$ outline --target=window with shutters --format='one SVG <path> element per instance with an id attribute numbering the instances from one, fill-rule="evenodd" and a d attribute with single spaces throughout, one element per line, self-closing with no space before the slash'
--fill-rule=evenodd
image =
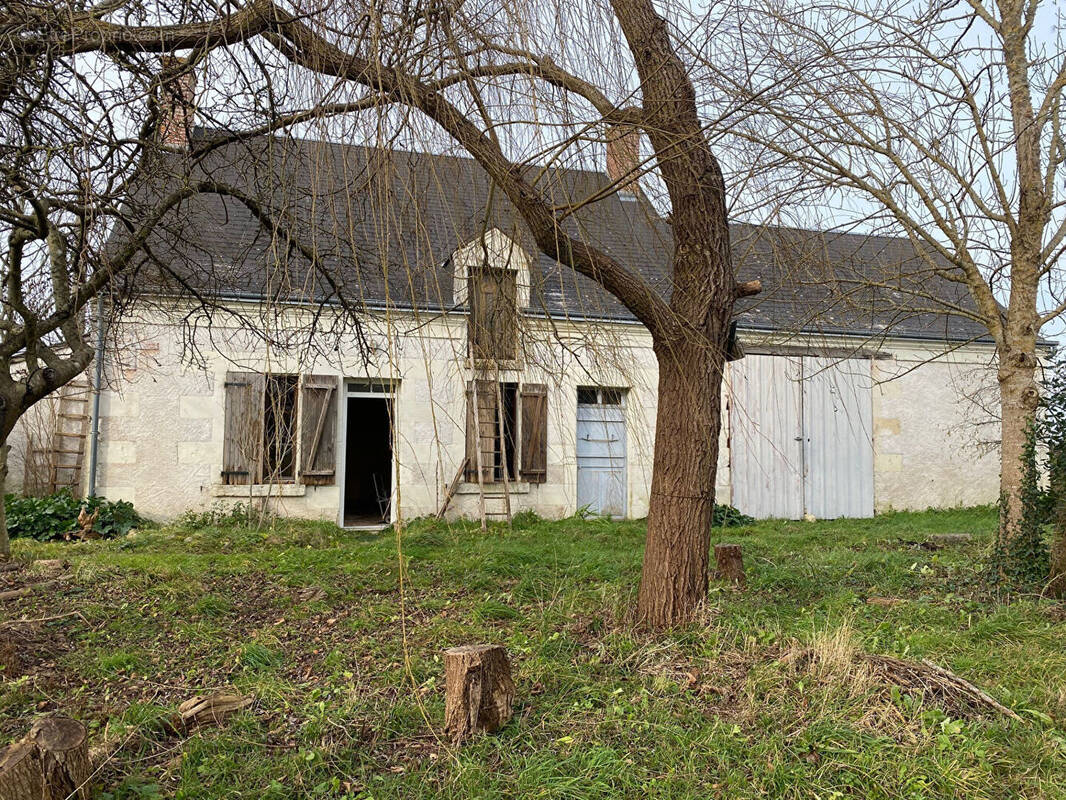
<path id="1" fill-rule="evenodd" d="M 515 384 L 481 380 L 469 382 L 467 394 L 466 480 L 478 482 L 487 483 L 519 480 L 534 483 L 545 482 L 547 474 L 547 387 L 542 384 Z"/>
<path id="2" fill-rule="evenodd" d="M 335 458 L 337 422 L 336 376 L 229 372 L 225 382 L 225 430 L 221 478 L 223 484 L 237 485 L 277 483 L 333 484 L 336 478 Z"/>
<path id="3" fill-rule="evenodd" d="M 482 265 L 471 270 L 469 277 L 468 292 L 469 313 L 468 334 L 470 356 L 476 361 L 511 361 L 517 357 L 517 271 L 509 268 L 499 268 Z"/>

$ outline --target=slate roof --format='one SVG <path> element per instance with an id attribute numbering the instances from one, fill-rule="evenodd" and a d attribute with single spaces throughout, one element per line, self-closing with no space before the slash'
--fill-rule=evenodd
<path id="1" fill-rule="evenodd" d="M 323 268 L 316 270 L 277 233 L 272 233 L 238 199 L 198 194 L 167 216 L 149 241 L 151 256 L 134 279 L 137 287 L 172 292 L 309 301 L 329 300 L 341 291 L 351 302 L 444 310 L 452 306 L 452 270 L 448 256 L 489 228 L 498 227 L 534 255 L 530 311 L 577 318 L 633 319 L 631 313 L 595 283 L 539 253 L 516 211 L 472 159 L 277 137 L 261 137 L 220 147 L 191 169 L 192 177 L 207 176 L 238 187 L 281 215 L 285 230 L 298 232 L 301 243 L 313 247 Z M 942 305 L 973 307 L 963 286 L 935 277 L 906 239 L 825 233 L 739 223 L 731 226 L 731 240 L 739 279 L 761 278 L 763 294 L 737 304 L 739 327 L 789 332 L 808 331 L 962 340 L 988 337 L 981 324 L 942 311 Z M 566 227 L 644 276 L 665 297 L 669 296 L 670 231 L 645 201 L 609 192 L 606 175 L 580 169 L 542 170 L 536 184 L 560 205 L 582 203 Z M 164 169 L 130 201 L 147 209 L 160 196 L 174 190 L 188 170 L 182 154 L 173 154 Z M 915 287 L 938 302 L 917 297 L 908 290 Z"/>

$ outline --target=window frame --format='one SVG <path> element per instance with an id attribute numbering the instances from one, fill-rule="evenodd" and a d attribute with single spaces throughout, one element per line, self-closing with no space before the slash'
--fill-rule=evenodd
<path id="1" fill-rule="evenodd" d="M 467 278 L 467 305 L 468 313 L 467 336 L 467 354 L 473 363 L 512 363 L 518 361 L 519 305 L 519 271 L 512 266 L 500 266 L 482 263 L 470 268 Z M 483 308 L 484 288 L 490 279 L 494 285 L 492 309 Z M 496 316 L 505 309 L 507 318 L 501 325 Z M 504 335 L 507 341 L 500 346 Z"/>
<path id="2" fill-rule="evenodd" d="M 260 483 L 279 484 L 296 484 L 299 475 L 300 447 L 298 432 L 301 408 L 301 375 L 292 373 L 264 373 L 264 383 L 262 413 L 262 426 L 263 438 L 260 463 L 257 470 Z M 283 381 L 285 385 L 282 412 L 288 419 L 277 425 L 275 401 L 272 397 L 272 390 L 276 391 Z M 280 434 L 284 439 L 280 452 L 276 438 Z M 282 463 L 274 463 L 276 458 Z"/>
<path id="3" fill-rule="evenodd" d="M 227 371 L 223 385 L 223 450 L 219 481 L 220 486 L 251 486 L 336 485 L 338 478 L 337 457 L 335 436 L 340 424 L 339 376 L 291 372 L 243 371 Z M 304 463 L 308 457 L 315 459 L 315 464 Z M 314 420 L 307 419 L 307 414 L 313 414 Z"/>
<path id="4" fill-rule="evenodd" d="M 626 409 L 626 399 L 629 391 L 628 387 L 608 386 L 576 386 L 577 405 L 588 405 L 607 406 Z M 582 401 L 582 393 L 594 392 L 595 398 L 593 402 Z M 618 402 L 606 402 L 609 394 L 617 397 Z"/>
<path id="5" fill-rule="evenodd" d="M 465 482 L 492 485 L 504 483 L 545 483 L 547 474 L 547 384 L 485 379 L 467 381 L 467 413 Z M 536 442 L 538 457 L 533 458 L 526 452 L 527 436 L 525 427 L 528 416 L 526 403 L 542 402 L 543 430 L 538 430 Z M 491 464 L 484 464 L 489 451 L 482 446 L 488 437 L 481 436 L 485 421 L 480 414 L 487 410 L 492 412 L 492 435 Z M 536 470 L 526 467 L 530 462 L 543 463 Z M 482 401 L 486 389 L 490 392 L 488 405 Z M 474 409 L 475 404 L 478 408 L 476 419 Z"/>

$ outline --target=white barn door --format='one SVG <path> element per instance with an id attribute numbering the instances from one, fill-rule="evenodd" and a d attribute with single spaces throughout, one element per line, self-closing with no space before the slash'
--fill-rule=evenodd
<path id="1" fill-rule="evenodd" d="M 873 516 L 872 388 L 869 359 L 837 359 L 803 356 L 750 355 L 731 364 L 730 441 L 733 506 L 757 518 L 801 518 L 805 512 L 820 518 Z"/>
<path id="2" fill-rule="evenodd" d="M 732 382 L 730 409 L 731 476 L 733 491 L 733 506 L 756 518 L 778 517 L 795 519 L 803 516 L 803 491 L 801 358 L 752 355 L 730 363 Z"/>
<path id="3" fill-rule="evenodd" d="M 855 518 L 872 517 L 874 512 L 872 422 L 872 385 L 869 359 L 839 359 L 803 357 L 804 506 L 806 512 L 818 518 Z"/>

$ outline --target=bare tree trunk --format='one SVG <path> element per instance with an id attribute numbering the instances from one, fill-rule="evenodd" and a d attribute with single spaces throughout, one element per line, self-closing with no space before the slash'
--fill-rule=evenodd
<path id="1" fill-rule="evenodd" d="M 1039 392 L 1035 380 L 1036 364 L 1035 340 L 1033 350 L 1017 349 L 1000 354 L 1000 363 L 998 373 L 1001 397 L 1001 471 L 1000 492 L 1003 505 L 1001 512 L 1000 537 L 1003 542 L 1009 541 L 1017 531 L 1022 515 L 1022 503 L 1021 494 L 1023 470 L 1023 455 L 1028 431 L 1034 420 L 1039 400 Z"/>
<path id="2" fill-rule="evenodd" d="M 645 551 L 637 614 L 648 627 L 661 628 L 685 621 L 706 597 L 709 575 L 708 567 L 721 409 L 721 387 L 723 356 L 703 343 L 673 349 L 659 357 L 658 404 L 652 482 Z"/>

